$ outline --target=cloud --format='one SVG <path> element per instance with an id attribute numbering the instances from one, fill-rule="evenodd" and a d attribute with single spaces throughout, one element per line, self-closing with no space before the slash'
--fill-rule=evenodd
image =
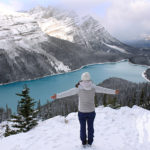
<path id="1" fill-rule="evenodd" d="M 103 26 L 115 37 L 123 41 L 130 40 L 134 40 L 139 39 L 143 37 L 143 35 L 150 35 L 150 12 L 149 14 L 150 6 L 150 0 L 59 0 L 63 5 L 61 6 L 65 6 L 67 8 L 73 9 L 77 11 L 81 14 L 85 14 L 89 13 L 99 19 Z"/>
<path id="2" fill-rule="evenodd" d="M 150 35 L 150 12 L 149 14 L 150 6 L 150 0 L 55 0 L 55 4 L 61 7 L 69 9 L 72 9 L 76 11 L 80 14 L 89 14 L 94 15 L 97 19 L 98 17 L 100 21 L 105 28 L 115 37 L 123 41 L 130 40 L 138 39 L 142 37 L 144 36 L 142 35 Z M 43 1 L 47 4 L 47 0 Z M 32 0 L 35 1 L 37 0 Z M 51 3 L 52 5 L 52 0 Z"/>
<path id="3" fill-rule="evenodd" d="M 105 2 L 105 0 L 60 0 L 60 2 L 66 4 L 71 7 L 74 7 L 72 6 L 76 7 L 80 7 L 84 8 L 85 7 L 86 8 L 90 6 L 91 7 L 95 6 L 102 3 L 103 2 Z"/>
<path id="4" fill-rule="evenodd" d="M 8 5 L 10 5 L 13 9 L 17 11 L 18 10 L 22 10 L 24 6 L 22 2 L 18 0 L 10 0 Z"/>
<path id="5" fill-rule="evenodd" d="M 100 21 L 105 28 L 115 37 L 124 41 L 125 40 L 132 40 L 137 38 L 138 39 L 144 35 L 150 35 L 150 12 L 149 14 L 150 6 L 150 0 L 6 0 L 0 0 L 6 3 L 7 1 L 7 6 L 1 3 L 0 1 L 0 8 L 5 7 L 8 9 L 19 10 L 27 10 L 32 8 L 36 6 L 37 5 L 47 6 L 49 5 L 63 8 L 72 9 L 83 15 L 87 14 L 91 14 L 100 20 Z"/>
<path id="6" fill-rule="evenodd" d="M 1 11 L 8 10 L 12 10 L 13 12 L 14 8 L 8 5 L 1 3 L 0 4 L 0 9 Z"/>
<path id="7" fill-rule="evenodd" d="M 21 10 L 23 7 L 23 3 L 22 3 L 18 0 L 10 0 L 8 1 L 7 2 L 7 3 L 2 2 L 4 3 L 0 2 L 0 10 L 3 11 L 14 11 Z"/>
<path id="8" fill-rule="evenodd" d="M 98 11 L 97 10 L 98 8 L 100 13 L 102 10 L 101 11 L 102 6 L 101 8 L 102 4 L 104 7 L 105 2 L 106 4 L 105 0 L 56 0 L 60 2 L 61 7 L 66 8 L 71 10 L 72 9 L 76 11 L 81 14 L 90 14 L 94 13 L 94 10 Z"/>
<path id="9" fill-rule="evenodd" d="M 0 14 L 12 14 L 14 11 L 15 13 L 15 9 L 9 5 L 8 5 L 1 3 L 0 4 Z"/>
<path id="10" fill-rule="evenodd" d="M 102 22 L 104 23 L 104 25 L 108 31 L 112 33 L 114 36 L 122 40 L 133 40 L 141 38 L 144 34 L 150 34 L 150 12 L 149 14 L 150 6 L 150 1 L 148 0 L 110 0 L 112 1 L 112 5 L 111 6 L 107 11 L 107 13 Z"/>

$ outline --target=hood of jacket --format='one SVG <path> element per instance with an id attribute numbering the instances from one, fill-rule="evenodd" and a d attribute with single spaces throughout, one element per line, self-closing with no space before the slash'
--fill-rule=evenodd
<path id="1" fill-rule="evenodd" d="M 91 80 L 87 81 L 81 81 L 79 87 L 80 88 L 86 90 L 91 90 L 93 88 L 93 84 Z"/>

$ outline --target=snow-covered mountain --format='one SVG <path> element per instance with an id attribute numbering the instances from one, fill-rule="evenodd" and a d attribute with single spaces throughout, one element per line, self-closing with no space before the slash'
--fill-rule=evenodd
<path id="1" fill-rule="evenodd" d="M 67 11 L 54 8 L 50 7 L 46 8 L 42 7 L 36 7 L 29 12 L 37 21 L 43 32 L 49 35 L 60 39 L 67 40 L 71 42 L 76 43 L 86 48 L 97 50 L 110 51 L 109 47 L 110 48 L 115 51 L 119 51 L 122 53 L 128 53 L 128 51 L 129 47 L 122 43 L 118 40 L 110 35 L 100 23 L 100 22 L 89 15 L 85 16 L 79 16 L 74 12 Z M 121 51 L 120 48 L 125 48 Z"/>
<path id="2" fill-rule="evenodd" d="M 24 80 L 42 77 L 43 76 L 64 72 L 79 68 L 84 65 L 100 62 L 109 61 L 114 61 L 122 59 L 128 57 L 132 50 L 132 48 L 128 46 L 123 44 L 116 39 L 111 36 L 98 21 L 93 18 L 88 16 L 82 17 L 78 16 L 73 12 L 63 11 L 55 8 L 47 7 L 49 8 L 37 7 L 28 12 L 13 12 L 7 11 L 3 13 L 0 13 L 0 77 L 0 83 L 6 83 L 15 81 L 20 80 Z"/>
<path id="3" fill-rule="evenodd" d="M 132 108 L 127 107 L 123 107 L 117 110 L 106 107 L 101 106 L 96 109 L 96 116 L 94 124 L 95 128 L 95 133 L 94 142 L 92 147 L 87 147 L 88 150 L 149 150 L 150 144 L 150 112 L 142 108 L 135 106 Z M 66 118 L 68 121 L 68 123 L 65 123 L 65 118 L 61 116 L 57 116 L 55 117 L 39 123 L 39 125 L 30 131 L 26 133 L 21 133 L 17 135 L 13 135 L 5 138 L 4 137 L 0 139 L 0 146 L 2 150 L 61 150 L 79 150 L 86 149 L 81 146 L 81 144 L 79 135 L 80 129 L 77 113 L 70 113 Z"/>
<path id="4" fill-rule="evenodd" d="M 23 78 L 21 74 L 26 74 L 27 72 L 27 78 L 31 78 L 35 77 L 28 74 L 35 74 L 39 73 L 46 67 L 47 71 L 45 72 L 54 73 L 52 72 L 57 73 L 63 71 L 70 71 L 69 67 L 65 65 L 54 57 L 45 51 L 41 44 L 45 42 L 49 41 L 49 37 L 44 34 L 39 27 L 37 23 L 29 14 L 23 13 L 16 13 L 12 14 L 1 14 L 0 17 L 0 23 L 1 21 L 0 30 L 0 63 L 1 71 L 0 69 L 1 82 L 14 81 L 20 78 L 20 77 Z M 37 67 L 38 67 L 39 71 L 37 72 L 36 66 Z M 41 68 L 37 66 L 41 65 Z"/>

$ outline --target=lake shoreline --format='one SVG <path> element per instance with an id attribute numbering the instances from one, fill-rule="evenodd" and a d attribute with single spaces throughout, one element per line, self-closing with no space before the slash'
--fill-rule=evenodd
<path id="1" fill-rule="evenodd" d="M 149 82 L 150 82 L 150 78 L 149 80 L 147 77 L 146 71 L 149 69 L 150 69 L 150 67 L 150 66 L 146 65 L 132 63 L 129 59 L 121 59 L 123 60 L 119 60 L 114 62 L 104 62 L 89 64 L 85 65 L 80 67 L 80 68 L 66 72 L 56 74 L 48 75 L 36 78 L 24 80 L 19 80 L 12 82 L 5 83 L 1 83 L 0 86 L 3 86 L 16 83 L 21 82 L 27 82 L 31 81 L 38 80 L 48 77 L 60 75 L 64 74 L 69 73 L 75 72 L 85 67 L 92 66 L 92 65 L 107 64 L 118 63 L 122 62 L 127 61 L 132 64 L 135 65 L 137 65 L 149 67 L 148 69 L 147 69 L 142 73 L 142 77 Z"/>
<path id="2" fill-rule="evenodd" d="M 146 69 L 142 74 L 143 78 L 145 78 L 149 83 L 150 81 L 150 73 L 149 75 L 150 71 L 150 68 Z"/>
<path id="3" fill-rule="evenodd" d="M 143 67 L 145 66 L 130 63 L 127 59 L 116 62 L 99 63 L 91 64 L 86 66 L 82 66 L 82 69 L 77 69 L 68 73 L 58 74 L 51 76 L 34 80 L 24 81 L 5 85 L 0 87 L 1 106 L 6 107 L 6 103 L 9 107 L 10 105 L 13 112 L 17 110 L 16 109 L 18 98 L 16 94 L 26 84 L 28 85 L 28 86 L 31 90 L 30 96 L 37 101 L 37 100 L 41 100 L 41 104 L 45 104 L 47 101 L 51 101 L 50 96 L 54 94 L 55 93 L 59 93 L 74 87 L 76 83 L 76 82 L 80 80 L 80 77 L 83 72 L 90 72 L 91 76 L 92 76 L 92 80 L 96 85 L 104 81 L 105 80 L 113 77 L 123 79 L 131 82 L 140 83 L 148 83 L 142 75 L 143 73 L 148 67 Z"/>
<path id="4" fill-rule="evenodd" d="M 112 62 L 104 62 L 89 64 L 85 65 L 80 67 L 80 68 L 66 72 L 60 73 L 49 75 L 44 76 L 36 78 L 24 80 L 19 80 L 12 82 L 5 83 L 1 83 L 0 86 L 3 86 L 16 83 L 18 82 L 22 82 L 27 81 L 25 82 L 32 81 L 42 79 L 48 77 L 60 75 L 68 73 L 71 73 L 79 70 L 85 67 L 91 66 L 94 65 L 104 64 L 109 63 L 117 63 L 125 61 L 128 61 L 128 59 L 123 59 L 118 61 Z"/>

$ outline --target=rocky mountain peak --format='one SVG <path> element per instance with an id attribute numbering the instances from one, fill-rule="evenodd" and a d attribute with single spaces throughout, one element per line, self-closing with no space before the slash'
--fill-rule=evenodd
<path id="1" fill-rule="evenodd" d="M 82 66 L 93 63 L 108 61 L 114 61 L 126 57 L 130 48 L 111 36 L 99 22 L 91 16 L 85 16 L 83 17 L 73 12 L 68 11 L 64 11 L 57 8 L 48 7 L 46 8 L 39 6 L 28 12 L 17 12 L 5 14 L 0 14 L 0 69 L 0 79 L 1 77 L 0 83 L 6 83 L 15 81 L 20 80 L 24 80 L 31 79 L 68 71 L 80 68 Z"/>

